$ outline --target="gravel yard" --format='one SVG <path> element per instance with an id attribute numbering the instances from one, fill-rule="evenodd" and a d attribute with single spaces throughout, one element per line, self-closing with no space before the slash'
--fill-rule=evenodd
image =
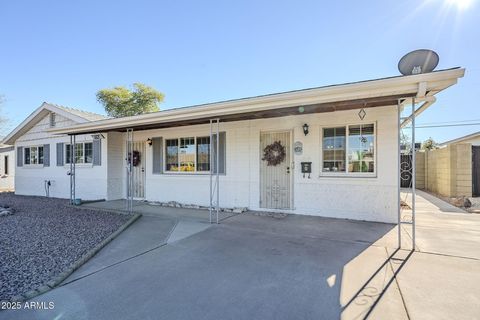
<path id="1" fill-rule="evenodd" d="M 131 216 L 107 212 L 74 208 L 69 205 L 69 200 L 40 197 L 26 196 L 18 196 L 11 193 L 0 193 L 0 206 L 13 208 L 14 214 L 0 216 L 0 300 L 8 300 L 15 296 L 25 293 L 42 285 L 63 271 L 115 231 L 128 220 Z"/>

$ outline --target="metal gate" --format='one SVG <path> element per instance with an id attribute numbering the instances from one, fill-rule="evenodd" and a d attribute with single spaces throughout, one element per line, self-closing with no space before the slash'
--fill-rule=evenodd
<path id="1" fill-rule="evenodd" d="M 291 131 L 286 131 L 284 132 L 269 132 L 261 133 L 260 138 L 260 208 L 279 209 L 292 209 L 292 191 L 291 178 L 292 174 L 291 165 Z M 278 141 L 285 147 L 285 159 L 280 163 L 274 166 L 272 165 L 267 165 L 267 161 L 262 160 L 264 153 L 264 148 Z"/>
<path id="2" fill-rule="evenodd" d="M 472 195 L 475 197 L 480 196 L 480 146 L 472 146 Z"/>
<path id="3" fill-rule="evenodd" d="M 400 179 L 401 179 L 400 183 L 402 188 L 409 188 L 411 187 L 412 177 L 412 155 L 410 154 L 402 154 L 401 156 L 400 171 Z"/>

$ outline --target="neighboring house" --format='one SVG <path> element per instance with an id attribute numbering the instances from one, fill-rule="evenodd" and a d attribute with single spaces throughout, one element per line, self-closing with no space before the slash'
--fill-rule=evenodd
<path id="1" fill-rule="evenodd" d="M 449 197 L 480 197 L 480 132 L 470 134 L 440 144 L 438 149 L 424 152 L 419 154 L 419 160 L 417 167 L 419 173 L 420 183 L 419 187 Z"/>
<path id="2" fill-rule="evenodd" d="M 252 210 L 272 211 L 374 221 L 397 222 L 399 183 L 399 127 L 398 108 L 415 96 L 418 102 L 432 101 L 431 97 L 452 85 L 464 74 L 464 69 L 457 68 L 424 74 L 395 77 L 301 90 L 181 108 L 136 116 L 95 121 L 74 121 L 66 115 L 64 125 L 49 126 L 49 108 L 40 115 L 29 118 L 5 139 L 6 143 L 14 144 L 19 155 L 16 193 L 44 195 L 43 180 L 54 180 L 50 189 L 51 196 L 68 198 L 70 196 L 68 171 L 71 158 L 68 135 L 77 136 L 76 197 L 84 199 L 123 199 L 129 191 L 135 198 L 161 202 L 175 201 L 186 204 L 210 205 L 210 171 L 219 172 L 219 198 L 221 207 L 247 207 Z M 133 183 L 127 183 L 127 158 L 133 159 Z M 39 163 L 39 148 L 43 148 L 43 164 Z M 133 147 L 127 152 L 128 141 L 133 141 Z M 218 132 L 215 123 L 216 119 L 220 120 Z"/>
<path id="3" fill-rule="evenodd" d="M 0 191 L 14 191 L 15 164 L 14 159 L 14 146 L 11 146 L 0 144 Z"/>
<path id="4" fill-rule="evenodd" d="M 50 134 L 46 131 L 51 128 L 67 128 L 77 124 L 106 119 L 106 117 L 92 113 L 44 102 L 41 106 L 37 109 L 9 134 L 5 137 L 4 142 L 15 145 L 16 170 L 15 175 L 15 193 L 23 195 L 47 195 L 48 183 L 50 180 L 49 195 L 55 197 L 68 198 L 68 192 L 70 188 L 68 172 L 69 171 L 68 158 L 64 158 L 65 149 L 70 141 L 69 137 Z M 94 165 L 91 159 L 94 151 L 92 140 L 87 137 L 76 139 L 86 148 L 79 156 L 84 157 L 85 166 L 90 166 L 89 174 L 101 176 L 106 167 Z M 95 198 L 98 190 L 94 180 L 85 196 Z M 62 157 L 57 159 L 57 153 Z"/>
<path id="5" fill-rule="evenodd" d="M 480 131 L 454 139 L 438 144 L 440 148 L 445 147 L 448 145 L 461 143 L 464 144 L 470 144 L 473 146 L 480 146 Z"/>

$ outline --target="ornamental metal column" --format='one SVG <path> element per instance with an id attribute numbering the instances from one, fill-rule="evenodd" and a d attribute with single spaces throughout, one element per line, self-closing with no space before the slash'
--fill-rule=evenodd
<path id="1" fill-rule="evenodd" d="M 76 192 L 76 139 L 76 135 L 70 135 L 70 145 L 68 146 L 70 153 L 70 173 L 69 171 L 70 179 L 70 202 L 73 206 L 75 204 Z"/>
<path id="2" fill-rule="evenodd" d="M 398 248 L 402 248 L 402 225 L 411 225 L 412 251 L 414 251 L 416 247 L 416 165 L 415 129 L 416 98 L 408 98 L 398 102 L 398 139 Z M 406 189 L 405 204 L 407 204 L 409 193 L 411 188 L 411 214 L 410 219 L 406 220 L 404 216 L 402 216 L 403 211 L 402 207 L 401 190 L 401 183 L 402 179 L 410 179 L 409 187 Z M 407 146 L 407 140 L 404 141 L 404 148 L 407 153 L 406 160 L 402 161 L 402 148 L 401 135 L 403 134 L 403 130 L 408 123 L 410 123 L 411 134 L 411 138 L 409 142 L 410 147 L 408 151 Z M 401 117 L 402 109 L 402 104 L 411 100 L 411 114 L 406 117 Z"/>
<path id="3" fill-rule="evenodd" d="M 133 211 L 133 178 L 134 180 L 133 173 L 133 129 L 129 128 L 126 132 L 126 174 L 127 178 L 126 189 L 126 205 L 125 209 L 130 213 L 134 212 Z"/>
<path id="4" fill-rule="evenodd" d="M 219 224 L 219 213 L 220 209 L 219 202 L 219 142 L 219 127 L 220 119 L 219 118 L 215 119 L 211 119 L 210 122 L 210 195 L 209 218 L 211 224 L 213 220 L 213 215 L 215 211 L 216 217 L 216 223 Z"/>
<path id="5" fill-rule="evenodd" d="M 397 105 L 397 112 L 398 138 L 397 145 L 398 157 L 397 161 L 398 167 L 397 165 L 398 175 L 397 193 L 398 208 L 397 215 L 398 222 L 397 220 L 398 236 L 398 248 L 401 249 L 401 239 L 402 217 L 401 191 L 402 169 L 402 159 L 401 154 L 402 156 L 401 149 L 402 151 L 401 142 L 402 129 L 401 124 L 401 114 L 402 108 L 400 100 L 398 100 Z"/>

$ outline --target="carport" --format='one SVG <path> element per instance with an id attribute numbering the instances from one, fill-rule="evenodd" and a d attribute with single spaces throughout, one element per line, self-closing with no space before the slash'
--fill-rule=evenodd
<path id="1" fill-rule="evenodd" d="M 73 147 L 77 135 L 91 134 L 96 139 L 101 139 L 102 133 L 115 132 L 125 132 L 125 168 L 127 177 L 125 207 L 126 211 L 133 212 L 133 203 L 132 185 L 135 177 L 132 173 L 132 147 L 135 132 L 147 130 L 180 127 L 204 124 L 210 125 L 210 158 L 209 185 L 204 187 L 209 187 L 209 221 L 218 223 L 221 207 L 219 169 L 219 147 L 218 138 L 221 124 L 230 122 L 271 118 L 352 110 L 358 110 L 358 116 L 361 120 L 370 109 L 382 106 L 396 106 L 398 115 L 398 152 L 397 167 L 398 177 L 397 181 L 398 205 L 398 247 L 402 245 L 402 226 L 410 226 L 413 242 L 411 249 L 415 250 L 415 153 L 412 151 L 410 168 L 403 167 L 403 171 L 409 170 L 412 177 L 411 189 L 412 198 L 411 211 L 407 214 L 402 209 L 401 203 L 400 182 L 402 178 L 400 153 L 401 147 L 401 136 L 404 131 L 410 130 L 410 150 L 415 150 L 415 118 L 435 102 L 435 94 L 456 83 L 458 78 L 463 75 L 464 70 L 456 68 L 432 73 L 390 78 L 309 89 L 243 99 L 234 100 L 163 111 L 158 113 L 115 119 L 111 119 L 76 125 L 70 128 L 53 129 L 49 132 L 70 135 Z M 72 204 L 76 197 L 76 163 L 72 160 L 70 174 L 71 198 Z"/>

